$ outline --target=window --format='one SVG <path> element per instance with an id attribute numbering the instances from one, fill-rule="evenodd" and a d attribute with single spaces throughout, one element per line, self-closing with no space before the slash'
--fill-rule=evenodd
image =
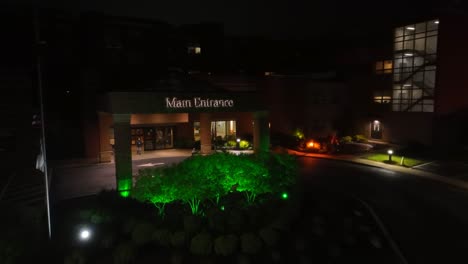
<path id="1" fill-rule="evenodd" d="M 433 112 L 433 98 L 436 80 L 436 67 L 438 32 L 438 28 L 439 20 L 434 20 L 408 25 L 395 29 L 394 48 L 394 59 L 393 88 L 392 107 L 393 111 L 424 112 Z M 375 103 L 379 98 L 374 98 Z"/>
<path id="2" fill-rule="evenodd" d="M 211 134 L 213 141 L 214 139 L 227 140 L 235 140 L 236 138 L 236 121 L 232 120 L 228 120 L 226 121 L 212 121 L 211 124 Z M 200 122 L 196 121 L 195 123 L 194 121 L 194 140 L 196 141 L 200 140 Z"/>
<path id="3" fill-rule="evenodd" d="M 201 47 L 199 46 L 189 46 L 188 49 L 188 54 L 201 54 Z"/>
<path id="4" fill-rule="evenodd" d="M 212 121 L 211 124 L 211 134 L 213 139 L 230 140 L 235 140 L 236 138 L 236 123 L 233 119 L 228 121 Z"/>
<path id="5" fill-rule="evenodd" d="M 200 122 L 194 122 L 194 139 L 195 141 L 199 141 L 200 139 Z"/>
<path id="6" fill-rule="evenodd" d="M 383 61 L 377 61 L 375 66 L 376 74 L 388 74 L 392 73 L 393 65 L 393 61 L 391 60 L 385 60 Z"/>
<path id="7" fill-rule="evenodd" d="M 375 103 L 388 104 L 391 102 L 391 96 L 374 96 L 374 101 Z"/>

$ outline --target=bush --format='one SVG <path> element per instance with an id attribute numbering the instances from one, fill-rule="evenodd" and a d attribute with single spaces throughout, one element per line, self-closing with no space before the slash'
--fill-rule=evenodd
<path id="1" fill-rule="evenodd" d="M 367 136 L 366 138 L 364 135 L 362 135 L 358 134 L 354 136 L 354 141 L 361 143 L 365 143 L 368 142 Z"/>
<path id="2" fill-rule="evenodd" d="M 282 190 L 295 182 L 297 173 L 297 163 L 293 156 L 282 154 L 275 154 L 266 156 L 246 155 L 235 155 L 224 153 L 219 153 L 207 156 L 193 156 L 174 166 L 143 170 L 137 181 L 132 193 L 133 197 L 141 201 L 149 201 L 159 209 L 160 214 L 164 214 L 165 204 L 178 200 L 182 201 L 190 206 L 193 215 L 200 215 L 203 201 L 209 199 L 218 204 L 221 197 L 231 192 L 243 192 L 249 204 L 253 203 L 257 195 Z"/>
<path id="3" fill-rule="evenodd" d="M 135 250 L 133 245 L 129 242 L 123 242 L 116 247 L 113 254 L 114 260 L 114 264 L 125 264 L 132 263 L 135 257 Z"/>
<path id="4" fill-rule="evenodd" d="M 161 246 L 169 246 L 171 242 L 171 234 L 169 230 L 165 229 L 157 229 L 153 234 L 152 236 L 153 240 L 157 241 Z"/>
<path id="5" fill-rule="evenodd" d="M 212 238 L 210 234 L 208 233 L 201 233 L 192 238 L 190 246 L 190 252 L 196 255 L 202 255 L 206 256 L 211 254 L 213 246 Z"/>
<path id="6" fill-rule="evenodd" d="M 81 250 L 75 249 L 71 254 L 66 256 L 64 260 L 64 263 L 67 264 L 84 264 L 88 261 L 87 260 L 85 253 Z M 14 262 L 0 262 L 3 263 L 16 263 Z"/>
<path id="7" fill-rule="evenodd" d="M 184 220 L 183 225 L 184 223 L 184 229 L 187 233 L 192 234 L 196 232 L 200 229 L 201 225 L 201 221 L 200 217 L 192 215 L 188 215 L 190 216 L 184 216 Z"/>
<path id="8" fill-rule="evenodd" d="M 255 254 L 261 250 L 262 246 L 262 242 L 260 238 L 254 234 L 252 233 L 245 233 L 241 235 L 241 248 L 243 253 L 251 254 Z"/>
<path id="9" fill-rule="evenodd" d="M 143 245 L 151 241 L 152 239 L 152 235 L 154 231 L 154 228 L 151 224 L 147 223 L 140 223 L 135 226 L 135 227 L 132 233 L 132 241 L 134 241 L 136 245 Z"/>
<path id="10" fill-rule="evenodd" d="M 175 247 L 180 248 L 184 246 L 185 245 L 186 237 L 186 233 L 183 231 L 177 231 L 173 233 L 171 237 L 171 245 Z"/>
<path id="11" fill-rule="evenodd" d="M 215 244 L 214 249 L 216 254 L 219 255 L 225 256 L 229 256 L 235 253 L 237 249 L 239 241 L 238 237 L 233 234 L 232 234 L 225 236 L 221 236 L 215 239 Z"/>
<path id="12" fill-rule="evenodd" d="M 225 146 L 228 147 L 235 147 L 237 146 L 237 142 L 234 140 L 230 140 L 226 142 Z"/>
<path id="13" fill-rule="evenodd" d="M 353 138 L 350 136 L 345 136 L 340 139 L 340 143 L 348 143 L 352 142 Z"/>
<path id="14" fill-rule="evenodd" d="M 239 143 L 239 148 L 242 149 L 247 149 L 251 146 L 250 142 L 245 140 L 241 140 Z"/>
<path id="15" fill-rule="evenodd" d="M 262 228 L 259 232 L 260 237 L 261 237 L 265 244 L 271 247 L 275 246 L 277 243 L 279 239 L 279 233 L 271 228 L 269 227 L 264 227 L 266 228 Z"/>

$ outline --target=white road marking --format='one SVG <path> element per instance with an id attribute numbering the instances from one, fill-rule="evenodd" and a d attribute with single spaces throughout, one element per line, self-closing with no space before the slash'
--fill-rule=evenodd
<path id="1" fill-rule="evenodd" d="M 139 167 L 151 167 L 159 165 L 163 165 L 166 163 L 153 163 L 149 162 L 151 163 L 140 164 L 142 165 L 136 165 Z"/>

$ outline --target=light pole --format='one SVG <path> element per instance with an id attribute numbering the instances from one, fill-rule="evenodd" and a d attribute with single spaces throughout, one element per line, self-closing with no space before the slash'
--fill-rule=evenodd
<path id="1" fill-rule="evenodd" d="M 45 125 L 43 99 L 42 81 L 41 62 L 41 55 L 38 48 L 46 42 L 40 41 L 39 26 L 39 16 L 37 8 L 34 12 L 34 27 L 35 41 L 36 55 L 37 53 L 36 62 L 36 66 L 37 82 L 39 97 L 40 108 L 41 124 L 41 152 L 43 161 L 42 170 L 44 174 L 45 188 L 45 194 L 47 214 L 48 228 L 48 234 L 50 240 L 51 238 L 51 229 L 50 208 L 49 185 L 48 171 L 47 162 L 46 148 Z"/>
<path id="2" fill-rule="evenodd" d="M 389 149 L 387 152 L 389 156 L 389 160 L 391 163 L 392 160 L 393 150 Z"/>

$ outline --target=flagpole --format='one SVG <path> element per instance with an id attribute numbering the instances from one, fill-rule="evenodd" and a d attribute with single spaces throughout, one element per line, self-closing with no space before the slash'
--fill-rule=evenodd
<path id="1" fill-rule="evenodd" d="M 34 9 L 34 32 L 35 36 L 36 60 L 37 78 L 37 82 L 39 93 L 40 112 L 41 118 L 41 150 L 44 162 L 44 169 L 45 193 L 47 213 L 48 231 L 48 236 L 51 240 L 51 227 L 50 208 L 49 185 L 48 171 L 47 162 L 46 147 L 45 124 L 44 114 L 43 97 L 42 83 L 41 60 L 41 56 L 39 48 L 43 43 L 40 41 L 39 28 L 39 15 L 38 9 Z"/>

